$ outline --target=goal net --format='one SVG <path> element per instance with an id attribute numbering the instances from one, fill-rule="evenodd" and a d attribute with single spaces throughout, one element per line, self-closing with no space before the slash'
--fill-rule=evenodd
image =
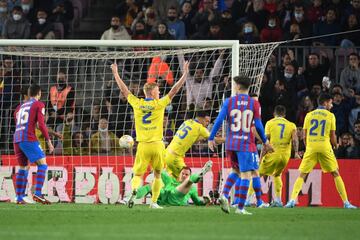
<path id="1" fill-rule="evenodd" d="M 251 92 L 259 93 L 262 76 L 269 56 L 277 44 L 249 45 L 240 45 L 235 41 L 165 41 L 60 41 L 45 41 L 17 40 L 0 42 L 0 94 L 1 98 L 0 139 L 1 162 L 0 169 L 0 201 L 14 201 L 15 197 L 14 181 L 18 166 L 13 150 L 12 142 L 15 125 L 13 114 L 17 105 L 24 101 L 22 94 L 30 84 L 35 83 L 42 87 L 42 100 L 46 106 L 46 120 L 55 148 L 54 154 L 47 154 L 48 171 L 43 193 L 51 202 L 104 203 L 119 203 L 129 191 L 136 145 L 130 150 L 121 149 L 117 140 L 124 135 L 136 136 L 132 109 L 120 92 L 113 77 L 110 66 L 114 62 L 118 63 L 119 74 L 134 95 L 144 97 L 142 87 L 147 82 L 158 82 L 162 96 L 166 94 L 181 76 L 184 61 L 190 61 L 190 72 L 186 84 L 166 109 L 164 121 L 164 141 L 167 146 L 178 128 L 185 119 L 193 118 L 196 110 L 207 110 L 213 123 L 224 98 L 232 96 L 231 77 L 240 74 L 248 75 L 252 80 Z M 210 195 L 221 188 L 221 179 L 228 174 L 230 164 L 224 160 L 225 155 L 223 146 L 219 145 L 214 153 L 209 150 L 206 141 L 199 141 L 186 154 L 185 162 L 195 172 L 199 171 L 205 162 L 210 159 L 214 162 L 213 168 L 198 186 L 199 195 Z M 36 167 L 31 165 L 26 194 L 31 197 Z M 42 148 L 46 151 L 46 146 L 40 132 L 36 132 Z M 151 182 L 152 173 L 144 177 L 144 184 Z M 146 198 L 138 201 L 145 202 Z"/>

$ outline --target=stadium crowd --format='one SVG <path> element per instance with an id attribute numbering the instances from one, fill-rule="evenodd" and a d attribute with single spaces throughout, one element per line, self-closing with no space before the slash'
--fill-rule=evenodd
<path id="1" fill-rule="evenodd" d="M 345 1 L 339 0 L 278 0 L 158 0 L 148 1 L 125 0 L 114 6 L 115 11 L 109 22 L 110 28 L 105 30 L 100 39 L 105 40 L 182 40 L 186 39 L 201 40 L 218 40 L 237 39 L 243 44 L 262 43 L 287 40 L 295 40 L 315 36 L 359 29 L 360 13 L 360 0 Z M 303 138 L 301 128 L 306 114 L 317 107 L 316 99 L 322 91 L 333 94 L 333 111 L 337 120 L 337 135 L 339 139 L 339 147 L 335 155 L 340 158 L 360 158 L 360 68 L 359 49 L 360 43 L 359 32 L 344 34 L 285 43 L 279 51 L 274 51 L 269 60 L 262 82 L 259 99 L 262 107 L 262 118 L 264 123 L 271 118 L 274 107 L 279 104 L 284 105 L 287 110 L 287 118 L 298 125 L 299 139 Z M 102 154 L 117 154 L 122 151 L 117 144 L 118 137 L 127 134 L 134 135 L 131 109 L 124 98 L 115 90 L 111 81 L 104 83 L 104 99 L 94 102 L 89 112 L 76 105 L 76 88 L 69 83 L 66 69 L 60 69 L 54 85 L 48 86 L 47 108 L 48 126 L 63 136 L 57 141 L 55 153 L 71 155 Z M 67 0 L 44 1 L 40 0 L 0 0 L 0 27 L 2 38 L 13 39 L 46 39 L 63 38 L 55 28 L 60 24 L 64 27 L 64 38 L 69 38 L 74 17 L 73 1 Z M 164 126 L 166 142 L 170 142 L 172 135 L 183 119 L 192 115 L 192 111 L 198 109 L 211 109 L 212 119 L 217 115 L 215 109 L 219 108 L 223 95 L 229 96 L 231 91 L 228 64 L 223 61 L 227 53 L 219 52 L 209 66 L 193 68 L 183 93 L 174 99 L 173 109 L 169 109 Z M 0 76 L 1 119 L 5 118 L 5 110 L 14 108 L 20 101 L 21 90 L 29 83 L 23 82 L 13 57 L 2 56 Z M 142 96 L 141 86 L 147 81 L 158 81 L 166 92 L 176 79 L 177 74 L 161 76 L 162 81 L 151 76 L 153 63 L 159 64 L 175 73 L 181 71 L 181 66 L 171 64 L 161 59 L 153 58 L 143 82 L 130 82 L 130 89 L 135 95 Z M 209 154 L 205 144 L 193 146 L 192 154 Z M 1 123 L 1 142 L 12 141 L 4 123 Z M 344 65 L 338 62 L 339 57 L 345 58 Z M 219 73 L 219 64 L 226 70 Z M 170 71 L 165 70 L 159 75 Z"/>

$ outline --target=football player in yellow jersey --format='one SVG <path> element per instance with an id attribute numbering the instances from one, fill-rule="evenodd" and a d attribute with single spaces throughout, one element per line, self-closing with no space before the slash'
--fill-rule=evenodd
<path id="1" fill-rule="evenodd" d="M 282 207 L 281 192 L 282 194 L 282 184 L 281 175 L 287 164 L 290 158 L 291 154 L 291 147 L 293 146 L 295 154 L 295 158 L 300 158 L 298 154 L 298 144 L 297 129 L 295 124 L 285 119 L 286 113 L 286 108 L 281 105 L 277 105 L 274 110 L 274 118 L 268 121 L 265 126 L 265 134 L 270 141 L 270 144 L 273 146 L 274 152 L 268 153 L 262 153 L 261 162 L 259 171 L 261 175 L 273 176 L 274 178 L 275 198 L 272 204 L 273 207 Z"/>
<path id="2" fill-rule="evenodd" d="M 196 118 L 184 121 L 177 131 L 174 137 L 171 142 L 166 149 L 164 158 L 166 163 L 166 168 L 167 172 L 171 174 L 174 178 L 178 178 L 181 171 L 185 166 L 184 158 L 186 153 L 196 141 L 207 140 L 210 134 L 206 127 L 210 124 L 210 116 L 206 111 L 202 110 L 196 112 Z M 220 137 L 216 137 L 215 140 L 218 144 L 219 143 L 225 142 L 225 139 Z"/>
<path id="3" fill-rule="evenodd" d="M 304 180 L 307 176 L 310 173 L 317 163 L 319 163 L 323 172 L 327 173 L 327 172 L 331 173 L 334 178 L 336 188 L 344 204 L 344 208 L 357 208 L 349 203 L 344 183 L 339 173 L 337 160 L 332 149 L 337 147 L 337 140 L 335 132 L 336 128 L 336 120 L 334 114 L 330 112 L 332 105 L 332 98 L 328 93 L 324 93 L 319 96 L 318 102 L 319 106 L 317 109 L 307 113 L 304 122 L 304 130 L 306 150 L 299 168 L 300 175 L 295 182 L 292 193 L 291 198 L 285 207 L 290 208 L 295 207 L 296 199 L 300 191 L 301 191 Z"/>
<path id="4" fill-rule="evenodd" d="M 170 103 L 172 99 L 185 83 L 189 69 L 189 63 L 185 61 L 183 72 L 183 74 L 180 79 L 171 89 L 168 94 L 161 98 L 159 98 L 159 88 L 157 83 L 146 83 L 144 86 L 145 99 L 140 99 L 133 95 L 120 77 L 118 72 L 118 68 L 117 64 L 112 64 L 111 67 L 113 74 L 122 94 L 126 97 L 129 103 L 132 107 L 134 111 L 136 136 L 138 143 L 136 155 L 133 170 L 134 175 L 131 182 L 132 189 L 132 193 L 127 203 L 129 208 L 133 207 L 134 201 L 137 191 L 141 184 L 143 176 L 147 169 L 148 165 L 150 165 L 154 172 L 154 179 L 152 185 L 152 200 L 150 204 L 150 208 L 162 208 L 157 203 L 162 185 L 161 176 L 161 171 L 164 165 L 163 157 L 165 148 L 162 140 L 163 138 L 163 122 L 165 107 Z"/>

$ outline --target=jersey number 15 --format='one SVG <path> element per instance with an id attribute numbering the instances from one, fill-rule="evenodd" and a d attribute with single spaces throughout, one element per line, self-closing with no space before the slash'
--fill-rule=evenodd
<path id="1" fill-rule="evenodd" d="M 29 118 L 29 114 L 30 106 L 28 107 L 20 108 L 20 109 L 17 113 L 16 117 L 17 121 L 17 125 L 23 125 L 27 123 L 28 123 Z"/>

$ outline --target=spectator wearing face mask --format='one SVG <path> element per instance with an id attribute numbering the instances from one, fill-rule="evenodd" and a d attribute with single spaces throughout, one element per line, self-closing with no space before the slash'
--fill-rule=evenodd
<path id="1" fill-rule="evenodd" d="M 256 26 L 251 22 L 245 22 L 240 31 L 239 36 L 240 43 L 245 44 L 249 44 L 258 43 L 260 39 L 259 38 L 259 32 Z"/>
<path id="2" fill-rule="evenodd" d="M 33 7 L 33 4 L 31 0 L 21 0 L 21 7 L 23 11 L 23 15 L 30 23 L 34 23 L 32 22 L 36 21 L 36 12 Z"/>
<path id="3" fill-rule="evenodd" d="M 313 30 L 313 26 L 309 20 L 305 17 L 305 13 L 304 6 L 298 3 L 299 4 L 294 5 L 293 12 L 293 14 L 290 20 L 286 23 L 284 28 L 286 32 L 289 32 L 290 30 L 290 26 L 295 23 L 298 24 L 299 27 L 303 37 L 308 37 L 312 35 Z"/>
<path id="4" fill-rule="evenodd" d="M 118 139 L 116 135 L 108 130 L 108 122 L 106 118 L 101 118 L 99 122 L 98 129 L 98 131 L 91 136 L 90 145 L 90 150 L 92 154 L 103 155 L 117 155 L 119 154 L 121 149 L 120 148 L 118 143 Z"/>
<path id="5" fill-rule="evenodd" d="M 49 121 L 48 119 L 49 124 L 54 124 L 63 123 L 65 115 L 69 112 L 73 112 L 75 105 L 75 93 L 74 88 L 67 83 L 67 76 L 64 70 L 60 70 L 57 75 L 57 84 L 50 88 L 49 97 L 48 107 L 47 108 L 49 112 Z"/>
<path id="6" fill-rule="evenodd" d="M 150 37 L 145 27 L 145 23 L 143 21 L 139 21 L 135 24 L 135 28 L 132 35 L 132 39 L 135 40 L 149 40 L 150 38 Z"/>
<path id="7" fill-rule="evenodd" d="M 34 39 L 55 39 L 54 28 L 54 26 L 52 22 L 48 22 L 47 19 L 47 14 L 44 9 L 43 11 L 41 9 L 37 11 L 37 20 L 31 27 L 31 38 Z"/>
<path id="8" fill-rule="evenodd" d="M 111 28 L 110 28 L 103 33 L 101 37 L 101 40 L 131 40 L 131 37 L 124 26 L 121 24 L 120 17 L 116 16 L 113 16 L 111 19 Z"/>
<path id="9" fill-rule="evenodd" d="M 267 23 L 267 26 L 263 29 L 262 30 L 260 34 L 260 38 L 261 42 L 274 42 L 282 40 L 283 36 L 282 30 L 280 27 L 279 22 L 276 16 L 270 16 Z"/>
<path id="10" fill-rule="evenodd" d="M 23 12 L 21 7 L 20 6 L 16 6 L 12 9 L 11 13 L 11 17 L 5 21 L 2 31 L 2 37 L 8 39 L 28 39 L 30 36 L 30 25 L 27 19 L 23 17 Z"/>

